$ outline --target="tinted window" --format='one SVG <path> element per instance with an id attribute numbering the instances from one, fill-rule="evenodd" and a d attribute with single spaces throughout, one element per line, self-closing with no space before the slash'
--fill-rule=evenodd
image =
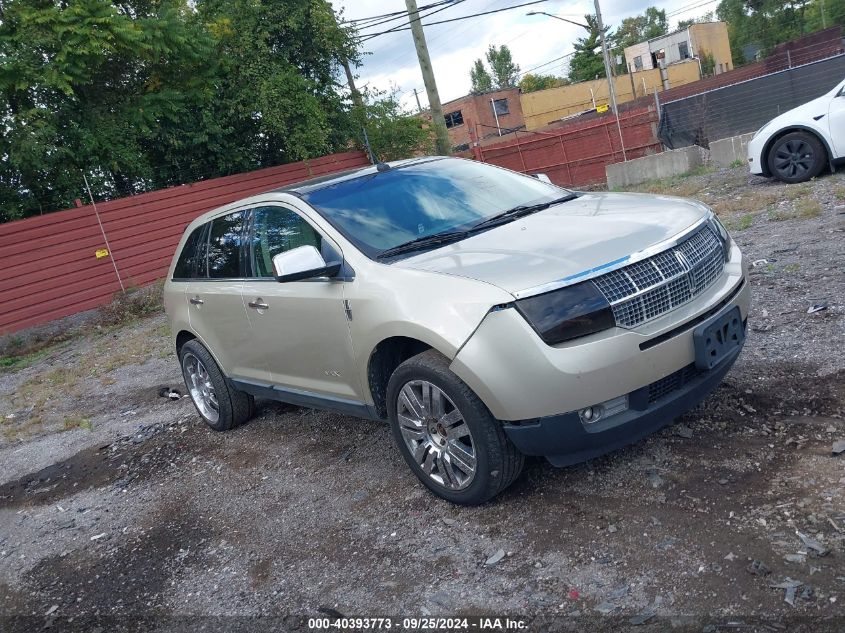
<path id="1" fill-rule="evenodd" d="M 533 178 L 474 161 L 451 159 L 439 159 L 410 164 L 389 170 L 312 189 L 300 189 L 303 198 L 313 206 L 348 239 L 367 255 L 373 257 L 382 251 L 416 238 L 442 232 L 468 228 L 482 220 L 517 206 L 549 201 L 561 197 L 566 191 Z"/>
<path id="2" fill-rule="evenodd" d="M 501 116 L 509 114 L 508 98 L 503 98 L 501 99 L 497 99 L 493 101 L 493 106 L 496 114 Z"/>
<path id="3" fill-rule="evenodd" d="M 198 248 L 203 230 L 206 226 L 202 225 L 193 230 L 185 243 L 174 270 L 173 279 L 187 279 L 195 277 L 198 258 Z"/>
<path id="4" fill-rule="evenodd" d="M 208 247 L 208 278 L 236 278 L 242 276 L 240 269 L 240 248 L 244 229 L 245 213 L 241 211 L 214 219 L 211 225 Z"/>
<path id="5" fill-rule="evenodd" d="M 279 207 L 257 208 L 254 212 L 254 224 L 251 250 L 254 275 L 260 277 L 274 277 L 272 258 L 278 254 L 300 246 L 309 245 L 313 246 L 320 250 L 321 246 L 321 237 L 309 223 L 293 211 Z"/>

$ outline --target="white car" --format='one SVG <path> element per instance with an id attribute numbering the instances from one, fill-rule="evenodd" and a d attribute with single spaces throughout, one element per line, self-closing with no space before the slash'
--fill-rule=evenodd
<path id="1" fill-rule="evenodd" d="M 836 164 L 845 162 L 845 80 L 829 92 L 820 97 L 791 110 L 773 119 L 757 131 L 748 146 L 748 160 L 751 173 L 773 177 L 788 183 L 803 182 L 815 177 L 827 166 L 833 171 Z"/>

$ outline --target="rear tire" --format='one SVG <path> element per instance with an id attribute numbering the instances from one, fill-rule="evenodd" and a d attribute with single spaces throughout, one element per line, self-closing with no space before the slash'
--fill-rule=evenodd
<path id="1" fill-rule="evenodd" d="M 816 177 L 823 169 L 827 161 L 827 153 L 823 145 L 815 135 L 807 132 L 798 131 L 789 133 L 776 140 L 769 150 L 767 158 L 767 164 L 770 174 L 777 179 L 787 183 L 800 183 Z"/>
<path id="2" fill-rule="evenodd" d="M 207 349 L 195 339 L 185 343 L 178 353 L 186 386 L 194 404 L 203 420 L 215 431 L 227 431 L 249 420 L 254 414 L 255 407 L 253 396 L 232 387 Z"/>
<path id="3" fill-rule="evenodd" d="M 429 350 L 405 361 L 395 370 L 388 383 L 387 394 L 388 411 L 394 438 L 406 462 L 423 484 L 437 496 L 457 504 L 474 505 L 484 503 L 501 492 L 518 478 L 524 463 L 524 457 L 508 439 L 501 424 L 468 386 L 450 371 L 448 360 L 435 350 Z"/>

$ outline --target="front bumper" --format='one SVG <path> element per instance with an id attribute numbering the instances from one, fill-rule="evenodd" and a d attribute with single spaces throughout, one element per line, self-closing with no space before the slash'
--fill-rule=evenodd
<path id="1" fill-rule="evenodd" d="M 510 440 L 525 455 L 544 456 L 555 466 L 565 466 L 585 461 L 635 442 L 655 432 L 698 404 L 715 388 L 728 372 L 741 351 L 739 347 L 712 370 L 700 372 L 690 365 L 656 382 L 628 394 L 631 409 L 591 425 L 584 425 L 576 411 L 520 423 L 504 423 L 504 429 Z"/>
<path id="2" fill-rule="evenodd" d="M 738 306 L 743 320 L 747 318 L 750 301 L 750 292 L 741 251 L 733 243 L 724 274 L 693 301 L 634 329 L 615 328 L 554 346 L 546 345 L 516 309 L 501 309 L 488 314 L 451 363 L 450 369 L 472 389 L 497 419 L 507 422 L 537 419 L 578 410 L 622 396 L 664 378 L 695 361 L 693 330 L 697 320 L 716 311 Z"/>
<path id="3" fill-rule="evenodd" d="M 751 174 L 760 175 L 765 175 L 768 169 L 764 162 L 764 158 L 762 154 L 765 143 L 768 137 L 764 138 L 760 133 L 756 137 L 752 138 L 748 145 L 747 150 L 748 167 Z"/>

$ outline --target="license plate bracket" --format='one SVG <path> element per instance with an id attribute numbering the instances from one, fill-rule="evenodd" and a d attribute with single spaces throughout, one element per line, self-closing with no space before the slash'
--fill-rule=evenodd
<path id="1" fill-rule="evenodd" d="M 738 347 L 743 344 L 745 336 L 740 310 L 738 306 L 726 312 L 719 314 L 696 328 L 693 333 L 695 353 L 695 364 L 698 369 L 705 370 L 710 370 L 719 364 Z"/>

